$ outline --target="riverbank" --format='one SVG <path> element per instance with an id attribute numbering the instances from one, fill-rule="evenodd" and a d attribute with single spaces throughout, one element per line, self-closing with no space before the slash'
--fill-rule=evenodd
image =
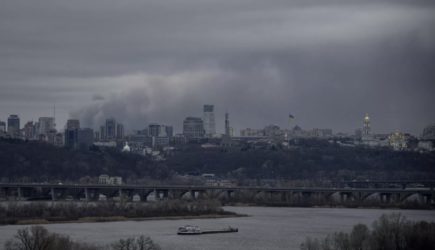
<path id="1" fill-rule="evenodd" d="M 435 204 L 423 204 L 415 202 L 401 203 L 402 204 L 388 203 L 373 202 L 361 203 L 312 203 L 308 202 L 304 203 L 296 203 L 274 202 L 227 202 L 223 205 L 227 206 L 231 206 L 264 207 L 278 207 L 301 208 L 338 208 L 361 209 L 391 209 L 404 210 L 408 209 L 415 210 L 435 210 Z"/>
<path id="2" fill-rule="evenodd" d="M 0 208 L 0 225 L 46 224 L 61 223 L 81 223 L 98 222 L 121 221 L 166 220 L 206 218 L 217 218 L 238 217 L 243 215 L 238 214 L 224 210 L 219 202 L 214 200 L 188 201 L 177 200 L 179 201 L 163 201 L 151 203 L 124 203 L 120 202 L 84 203 L 62 203 L 36 202 L 21 204 L 23 203 L 11 203 Z"/>
<path id="3" fill-rule="evenodd" d="M 0 225 L 40 225 L 51 224 L 82 223 L 89 223 L 112 222 L 134 221 L 138 222 L 145 221 L 168 220 L 176 220 L 199 219 L 215 219 L 226 218 L 245 217 L 249 216 L 245 214 L 239 214 L 228 212 L 228 214 L 215 214 L 184 216 L 168 216 L 152 217 L 130 218 L 121 216 L 103 217 L 88 217 L 80 218 L 76 220 L 63 220 L 55 219 L 57 220 L 43 219 L 34 219 L 18 220 L 14 223 L 4 224 Z"/>

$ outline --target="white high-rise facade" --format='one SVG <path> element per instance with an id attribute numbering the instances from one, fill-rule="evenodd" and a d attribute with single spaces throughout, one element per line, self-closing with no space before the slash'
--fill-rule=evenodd
<path id="1" fill-rule="evenodd" d="M 204 105 L 203 108 L 203 117 L 204 129 L 206 137 L 213 137 L 216 133 L 215 122 L 214 109 L 214 105 Z"/>
<path id="2" fill-rule="evenodd" d="M 54 117 L 40 117 L 39 119 L 38 126 L 39 124 L 38 130 L 38 134 L 41 135 L 47 135 L 50 131 L 55 130 L 55 122 Z"/>

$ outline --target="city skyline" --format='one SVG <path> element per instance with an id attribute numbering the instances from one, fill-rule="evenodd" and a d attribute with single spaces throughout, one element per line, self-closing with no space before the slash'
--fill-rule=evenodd
<path id="1" fill-rule="evenodd" d="M 65 125 L 67 118 L 79 118 L 86 127 L 95 127 L 108 117 L 126 121 L 125 128 L 138 129 L 148 123 L 155 121 L 171 124 L 180 132 L 185 115 L 201 116 L 200 106 L 212 102 L 216 107 L 215 118 L 223 118 L 226 109 L 230 110 L 233 128 L 262 127 L 265 120 L 285 127 L 289 111 L 296 116 L 299 126 L 306 128 L 321 127 L 349 133 L 360 126 L 360 117 L 368 112 L 374 120 L 373 129 L 380 133 L 397 130 L 419 134 L 424 127 L 435 122 L 435 115 L 430 107 L 435 106 L 435 31 L 435 3 L 425 1 L 385 0 L 379 1 L 355 0 L 350 2 L 342 0 L 281 1 L 239 0 L 228 2 L 213 0 L 204 2 L 195 0 L 162 2 L 130 0 L 124 5 L 109 0 L 103 8 L 97 1 L 80 1 L 73 4 L 67 1 L 42 0 L 37 3 L 6 1 L 0 11 L 0 50 L 2 57 L 0 61 L 0 118 L 5 121 L 9 114 L 19 113 L 23 122 L 52 114 L 51 107 L 56 104 L 56 122 Z M 216 122 L 217 130 L 222 132 L 224 124 Z"/>
<path id="2" fill-rule="evenodd" d="M 247 129 L 252 132 L 262 130 L 269 126 L 277 126 L 283 130 L 293 130 L 296 128 L 306 130 L 328 130 L 332 134 L 337 134 L 344 133 L 350 136 L 362 133 L 363 135 L 374 134 L 392 134 L 398 132 L 411 134 L 418 137 L 422 135 L 424 129 L 435 125 L 435 123 L 427 124 L 422 131 L 414 134 L 407 131 L 394 130 L 390 130 L 382 132 L 371 129 L 371 119 L 367 112 L 361 119 L 360 126 L 349 132 L 339 131 L 332 128 L 323 128 L 318 126 L 308 127 L 301 127 L 294 116 L 290 114 L 291 118 L 290 120 L 287 115 L 288 120 L 287 124 L 281 125 L 266 120 L 260 127 L 248 126 L 237 128 L 227 125 L 228 117 L 229 113 L 226 111 L 223 120 L 217 119 L 217 124 L 223 123 L 224 131 L 215 130 L 215 135 L 227 135 L 229 128 L 232 132 L 233 136 L 243 136 Z M 180 127 L 172 124 L 168 125 L 160 121 L 151 121 L 135 129 L 130 129 L 124 132 L 124 125 L 125 121 L 116 120 L 113 115 L 105 118 L 101 124 L 96 124 L 94 127 L 84 126 L 83 127 L 92 129 L 99 133 L 99 137 L 106 139 L 118 138 L 118 133 L 122 134 L 121 138 L 124 138 L 124 133 L 129 134 L 136 134 L 153 125 L 160 127 L 170 127 L 172 132 L 175 126 L 174 132 L 178 134 L 184 134 L 186 123 L 186 119 L 197 119 L 201 120 L 203 131 L 203 136 L 210 139 L 212 134 L 207 134 L 207 129 L 208 125 L 205 119 L 209 119 L 207 116 L 203 117 L 186 114 Z M 18 118 L 18 127 L 25 133 L 27 125 L 35 126 L 37 131 L 35 135 L 40 134 L 46 134 L 49 130 L 54 129 L 61 133 L 68 130 L 70 122 L 76 122 L 81 123 L 80 119 L 68 118 L 64 126 L 56 127 L 55 117 L 39 117 L 37 123 L 32 120 L 25 122 L 21 119 L 19 114 L 9 114 L 8 119 L 14 116 L 14 120 Z M 207 109 L 213 113 L 213 127 L 215 127 L 214 110 L 214 104 L 206 104 L 202 105 L 204 114 Z M 9 130 L 8 120 L 4 121 L 0 119 L 5 125 L 5 131 Z M 49 128 L 45 128 L 48 120 L 51 124 Z M 113 132 L 108 126 L 115 127 L 115 131 Z M 111 132 L 107 134 L 106 130 Z"/>
<path id="3" fill-rule="evenodd" d="M 435 246 L 435 115 L 435 1 L 420 0 L 52 0 L 2 0 L 0 6 L 0 164 L 0 245 L 9 250 L 34 249 L 90 250 L 147 249 L 231 250 L 274 249 L 326 249 L 345 248 L 375 250 L 391 248 L 410 249 L 428 249 Z"/>

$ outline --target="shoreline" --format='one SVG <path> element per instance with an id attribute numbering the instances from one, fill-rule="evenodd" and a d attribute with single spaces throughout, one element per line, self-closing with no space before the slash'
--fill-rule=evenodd
<path id="1" fill-rule="evenodd" d="M 121 216 L 97 217 L 85 217 L 79 218 L 75 220 L 58 220 L 36 219 L 28 219 L 18 220 L 14 223 L 8 223 L 0 224 L 0 227 L 4 226 L 19 225 L 37 225 L 58 224 L 81 223 L 90 223 L 113 222 L 134 221 L 138 222 L 143 221 L 168 220 L 172 220 L 195 219 L 215 219 L 228 218 L 249 217 L 249 215 L 243 214 L 208 214 L 206 215 L 197 215 L 175 216 L 165 216 L 143 217 L 132 218 Z"/>
<path id="2" fill-rule="evenodd" d="M 322 205 L 316 205 L 312 204 L 308 205 L 300 204 L 301 205 L 286 204 L 278 203 L 280 204 L 272 203 L 240 203 L 234 202 L 236 203 L 227 203 L 222 206 L 245 207 L 279 207 L 286 208 L 284 207 L 291 208 L 332 208 L 355 209 L 381 209 L 404 210 L 435 210 L 435 207 L 429 205 L 427 206 L 393 206 L 383 205 L 385 206 L 379 205 L 326 205 L 328 204 Z"/>
<path id="3" fill-rule="evenodd" d="M 226 218 L 249 217 L 250 215 L 237 213 L 225 210 L 221 213 L 215 213 L 195 215 L 168 215 L 144 217 L 136 217 L 118 216 L 114 215 L 101 217 L 97 216 L 88 216 L 77 218 L 73 218 L 51 217 L 42 219 L 36 218 L 8 218 L 1 222 L 0 221 L 0 226 L 19 225 L 40 225 L 72 223 L 89 223 L 112 222 L 135 221 L 139 222 L 142 221 L 168 220 L 199 219 L 215 219 Z M 237 202 L 224 204 L 223 207 L 272 207 L 289 208 L 322 208 L 329 209 L 327 208 L 350 209 L 365 209 L 369 210 L 374 209 L 387 209 L 400 211 L 401 210 L 423 210 L 430 211 L 435 209 L 431 207 L 411 207 L 379 206 L 360 206 L 326 205 L 299 205 L 269 204 L 264 204 L 246 203 Z"/>

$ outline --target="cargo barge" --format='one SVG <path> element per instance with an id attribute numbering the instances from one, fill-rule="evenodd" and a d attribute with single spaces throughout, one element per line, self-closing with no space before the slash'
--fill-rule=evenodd
<path id="1" fill-rule="evenodd" d="M 205 230 L 203 231 L 197 226 L 186 225 L 186 226 L 179 227 L 177 233 L 179 235 L 193 235 L 210 234 L 225 233 L 229 233 L 238 232 L 238 228 L 229 227 L 227 228 L 215 230 Z"/>

